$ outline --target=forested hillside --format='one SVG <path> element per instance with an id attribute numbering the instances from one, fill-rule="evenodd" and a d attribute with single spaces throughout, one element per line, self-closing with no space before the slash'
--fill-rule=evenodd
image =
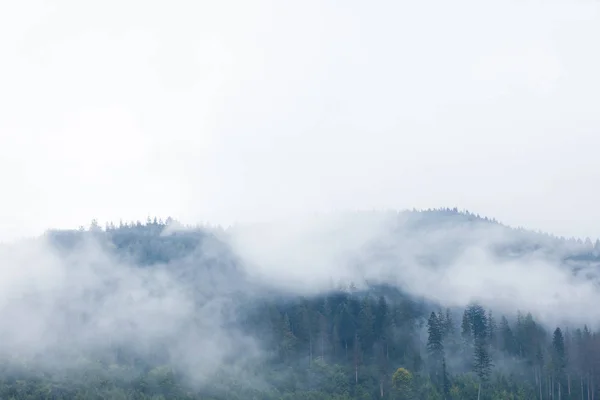
<path id="1" fill-rule="evenodd" d="M 89 228 L 70 231 L 51 231 L 39 240 L 49 244 L 41 253 L 59 261 L 70 291 L 57 290 L 43 298 L 57 303 L 58 314 L 41 313 L 35 295 L 44 282 L 17 298 L 2 298 L 4 326 L 0 330 L 2 370 L 0 377 L 0 399 L 313 399 L 594 399 L 600 395 L 600 333 L 594 332 L 596 320 L 587 325 L 569 322 L 569 315 L 557 316 L 566 324 L 552 325 L 525 306 L 507 310 L 474 299 L 465 305 L 445 304 L 433 293 L 416 295 L 407 282 L 402 285 L 368 279 L 362 282 L 333 281 L 327 290 L 305 293 L 284 290 L 260 275 L 253 275 L 230 243 L 227 229 L 204 227 L 178 227 L 173 221 L 150 219 L 146 222 L 108 224 L 103 230 L 94 222 Z M 425 266 L 438 269 L 472 240 L 502 259 L 525 259 L 532 254 L 555 261 L 570 271 L 594 271 L 600 252 L 598 241 L 560 238 L 504 226 L 493 220 L 454 210 L 445 209 L 395 214 L 402 223 L 402 234 L 371 245 L 381 253 L 360 259 L 366 272 L 371 262 L 382 259 L 391 243 L 411 237 L 428 241 L 426 248 L 415 253 Z M 495 236 L 481 244 L 478 227 L 491 228 Z M 81 263 L 92 265 L 93 274 L 78 272 Z M 28 320 L 42 317 L 49 320 L 38 326 Z M 30 331 L 43 332 L 26 343 Z M 18 259 L 6 252 L 3 261 Z M 90 276 L 107 282 L 90 283 Z M 588 310 L 570 310 L 575 314 L 585 314 Z M 23 330 L 14 326 L 24 320 Z"/>

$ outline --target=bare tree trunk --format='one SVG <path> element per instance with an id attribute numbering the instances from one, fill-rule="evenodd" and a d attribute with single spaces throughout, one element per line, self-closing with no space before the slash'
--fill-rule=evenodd
<path id="1" fill-rule="evenodd" d="M 571 396 L 571 377 L 570 373 L 568 374 L 567 375 L 568 391 L 568 395 L 570 399 Z"/>
<path id="2" fill-rule="evenodd" d="M 561 400 L 561 384 L 559 380 L 558 385 L 558 396 L 559 400 Z"/>
<path id="3" fill-rule="evenodd" d="M 384 383 L 386 380 L 386 376 L 388 364 L 387 356 L 386 352 L 387 346 L 387 342 L 384 341 L 380 346 L 380 352 L 379 350 L 380 358 L 380 397 L 383 398 L 384 396 Z"/>
<path id="4" fill-rule="evenodd" d="M 325 358 L 324 357 L 324 334 L 322 334 L 321 339 L 321 357 L 324 361 Z"/>
<path id="5" fill-rule="evenodd" d="M 479 382 L 478 393 L 478 395 L 477 400 L 480 400 L 481 390 L 481 382 Z"/>
<path id="6" fill-rule="evenodd" d="M 539 371 L 539 375 L 538 380 L 539 386 L 540 400 L 543 400 L 543 396 L 542 379 L 542 371 L 540 366 Z"/>
<path id="7" fill-rule="evenodd" d="M 588 400 L 592 399 L 591 398 L 590 387 L 590 377 L 588 372 L 587 379 L 587 396 Z"/>
<path id="8" fill-rule="evenodd" d="M 309 367 L 312 366 L 313 351 L 312 336 L 313 335 L 309 335 Z"/>
<path id="9" fill-rule="evenodd" d="M 358 381 L 358 374 L 359 354 L 360 348 L 358 342 L 358 336 L 355 332 L 354 344 L 354 348 L 353 351 L 354 355 L 355 375 L 355 382 L 357 385 Z"/>

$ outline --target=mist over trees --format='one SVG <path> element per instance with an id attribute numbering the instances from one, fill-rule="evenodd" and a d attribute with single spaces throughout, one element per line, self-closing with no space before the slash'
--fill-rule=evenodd
<path id="1" fill-rule="evenodd" d="M 453 301 L 454 291 L 443 292 L 444 283 L 453 284 L 450 277 L 419 283 L 431 275 L 415 275 L 420 270 L 438 274 L 463 261 L 462 254 L 474 247 L 493 255 L 494 264 L 525 267 L 541 259 L 548 265 L 548 275 L 562 277 L 551 267 L 565 271 L 565 276 L 595 282 L 600 254 L 599 241 L 560 238 L 537 232 L 509 228 L 493 220 L 454 209 L 385 213 L 386 227 L 364 237 L 346 234 L 360 226 L 363 234 L 374 226 L 363 222 L 382 217 L 380 213 L 357 214 L 353 223 L 332 229 L 333 237 L 351 244 L 339 247 L 344 255 L 359 242 L 362 250 L 342 260 L 352 266 L 350 273 L 334 268 L 323 273 L 327 263 L 340 259 L 328 251 L 332 243 L 316 235 L 324 250 L 311 242 L 300 250 L 312 249 L 314 258 L 299 250 L 292 258 L 269 258 L 268 250 L 289 249 L 257 242 L 261 232 L 271 232 L 274 238 L 285 235 L 278 225 L 246 228 L 255 233 L 247 244 L 265 247 L 262 253 L 248 253 L 235 237 L 238 228 L 186 227 L 170 219 L 109 223 L 103 228 L 95 221 L 87 228 L 69 231 L 51 231 L 20 249 L 2 248 L 3 277 L 0 314 L 4 321 L 0 331 L 0 398 L 29 399 L 106 398 L 121 399 L 445 399 L 595 399 L 600 393 L 600 338 L 593 310 L 570 308 L 554 308 L 556 316 L 546 314 L 548 298 L 537 298 L 519 305 L 524 297 L 494 302 L 481 294 L 492 289 L 496 275 L 464 287 L 466 302 Z M 532 297 L 540 293 L 533 285 L 554 285 L 557 290 L 583 284 L 566 280 L 563 286 L 525 270 L 513 279 L 530 279 Z M 307 263 L 302 271 L 288 271 L 307 261 L 327 260 L 315 270 Z M 253 263 L 281 263 L 280 270 L 259 269 Z M 466 281 L 472 269 L 449 269 L 461 273 L 457 282 Z M 388 273 L 400 268 L 407 273 L 394 281 Z M 33 272 L 25 274 L 16 269 L 29 267 Z M 595 292 L 582 300 L 600 299 Z"/>

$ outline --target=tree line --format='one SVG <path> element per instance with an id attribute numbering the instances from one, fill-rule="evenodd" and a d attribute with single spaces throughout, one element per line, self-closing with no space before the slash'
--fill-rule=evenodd
<path id="1" fill-rule="evenodd" d="M 472 303 L 461 309 L 449 308 L 407 295 L 399 289 L 382 285 L 361 291 L 351 286 L 313 297 L 285 296 L 263 296 L 245 304 L 238 323 L 246 333 L 260 340 L 263 355 L 250 370 L 240 371 L 225 366 L 199 387 L 186 380 L 186 371 L 179 370 L 176 361 L 150 354 L 136 354 L 120 349 L 100 360 L 83 353 L 81 367 L 74 371 L 43 371 L 36 368 L 34 359 L 20 362 L 4 359 L 0 362 L 0 399 L 102 399 L 288 399 L 324 400 L 369 399 L 470 399 L 489 400 L 512 399 L 570 399 L 595 400 L 600 393 L 600 334 L 585 326 L 546 327 L 530 313 L 514 310 L 513 314 L 497 315 L 484 304 Z M 95 220 L 88 230 L 54 231 L 48 234 L 56 246 L 68 250 L 86 235 L 95 235 L 110 243 L 117 253 L 130 258 L 143 267 L 197 256 L 198 245 L 212 235 L 208 230 L 192 229 L 173 235 L 160 235 L 173 220 L 149 219 L 145 222 L 109 224 L 102 230 Z M 437 224 L 446 218 L 451 222 L 497 224 L 495 221 L 453 209 L 442 209 L 418 213 L 417 224 Z M 571 256 L 595 259 L 595 246 L 585 241 L 549 237 L 544 240 L 574 243 L 579 250 Z M 532 242 L 516 243 L 522 249 L 536 248 Z M 531 232 L 522 237 L 539 237 Z"/>

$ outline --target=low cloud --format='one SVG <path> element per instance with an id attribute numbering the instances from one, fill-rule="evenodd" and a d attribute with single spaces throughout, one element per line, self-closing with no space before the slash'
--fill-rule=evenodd
<path id="1" fill-rule="evenodd" d="M 232 247 L 254 274 L 273 285 L 300 294 L 326 292 L 341 282 L 353 283 L 359 287 L 374 283 L 396 286 L 415 296 L 427 299 L 448 307 L 463 307 L 474 300 L 505 313 L 514 313 L 518 310 L 534 313 L 541 321 L 549 324 L 570 323 L 595 325 L 600 318 L 600 313 L 589 308 L 600 300 L 600 293 L 596 285 L 598 275 L 592 262 L 567 263 L 564 256 L 586 250 L 583 244 L 572 243 L 545 235 L 506 227 L 500 224 L 460 214 L 364 213 L 267 225 L 259 229 L 235 230 L 230 233 Z"/>
<path id="2" fill-rule="evenodd" d="M 137 355 L 156 357 L 159 363 L 168 363 L 187 376 L 194 384 L 202 384 L 222 368 L 233 370 L 250 360 L 255 360 L 261 355 L 258 343 L 238 329 L 235 320 L 235 307 L 229 297 L 227 271 L 211 268 L 203 257 L 176 260 L 170 265 L 156 265 L 144 267 L 128 262 L 111 250 L 102 239 L 92 237 L 91 232 L 82 232 L 83 239 L 67 251 L 61 250 L 46 237 L 3 247 L 0 251 L 0 327 L 0 354 L 7 359 L 26 361 L 41 360 L 37 367 L 50 367 L 54 371 L 77 367 L 81 356 L 89 357 L 89 362 L 99 359 L 110 364 L 115 350 L 119 348 Z M 192 273 L 196 273 L 194 281 L 183 279 Z M 202 254 L 212 254 L 205 243 Z"/>
<path id="3" fill-rule="evenodd" d="M 235 227 L 218 231 L 178 229 L 148 236 L 165 240 L 181 239 L 178 235 L 196 238 L 196 245 L 163 264 L 141 265 L 124 248 L 117 251 L 109 233 L 88 231 L 75 233 L 76 241 L 67 246 L 58 246 L 50 235 L 0 248 L 0 355 L 6 360 L 36 361 L 37 368 L 74 368 L 81 364 L 80 355 L 117 364 L 115 349 L 124 349 L 120 356 L 143 354 L 160 363 L 172 365 L 193 383 L 201 386 L 223 370 L 249 381 L 256 378 L 255 368 L 269 353 L 268 338 L 256 337 L 244 328 L 240 306 L 252 309 L 252 302 L 273 293 L 309 296 L 326 294 L 352 282 L 360 289 L 373 284 L 392 285 L 411 295 L 448 307 L 463 307 L 473 300 L 510 315 L 519 310 L 533 312 L 540 321 L 550 326 L 567 322 L 595 326 L 600 314 L 589 306 L 599 302 L 596 266 L 590 261 L 566 261 L 566 256 L 588 249 L 589 245 L 568 242 L 548 236 L 510 228 L 465 214 L 449 212 L 428 213 L 367 212 L 342 214 Z M 135 240 L 144 240 L 144 234 L 134 233 Z"/>

